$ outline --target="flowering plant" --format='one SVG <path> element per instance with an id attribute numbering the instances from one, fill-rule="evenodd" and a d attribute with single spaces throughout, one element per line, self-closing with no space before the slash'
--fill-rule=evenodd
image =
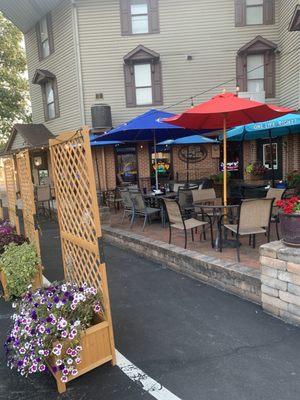
<path id="1" fill-rule="evenodd" d="M 248 165 L 245 170 L 248 174 L 251 174 L 255 176 L 261 176 L 265 174 L 268 170 L 262 163 L 258 161 L 258 162 L 248 164 Z"/>
<path id="2" fill-rule="evenodd" d="M 29 243 L 28 239 L 27 239 L 22 235 L 18 235 L 14 230 L 14 228 L 7 226 L 8 227 L 4 227 L 0 228 L 0 254 L 1 254 L 5 251 L 5 247 L 11 243 L 15 243 L 16 245 L 20 245 L 24 243 Z"/>
<path id="3" fill-rule="evenodd" d="M 281 200 L 276 202 L 276 206 L 280 208 L 284 213 L 285 214 L 300 213 L 300 198 L 297 196 L 295 196 L 288 199 Z"/>
<path id="4" fill-rule="evenodd" d="M 14 226 L 13 227 L 9 220 L 0 220 L 0 235 L 2 235 L 16 233 L 16 230 Z"/>
<path id="5" fill-rule="evenodd" d="M 61 382 L 67 382 L 69 375 L 76 375 L 78 371 L 78 365 L 81 361 L 80 354 L 82 348 L 80 344 L 80 332 L 92 325 L 95 312 L 104 320 L 104 310 L 102 304 L 102 297 L 96 289 L 85 284 L 81 287 L 73 283 L 58 283 L 46 288 L 40 289 L 33 293 L 27 292 L 21 300 L 12 305 L 17 310 L 12 317 L 13 327 L 4 345 L 6 350 L 8 367 L 16 368 L 19 373 L 26 376 L 33 373 L 45 371 L 50 359 L 54 360 L 50 366 L 54 373 L 61 371 Z"/>

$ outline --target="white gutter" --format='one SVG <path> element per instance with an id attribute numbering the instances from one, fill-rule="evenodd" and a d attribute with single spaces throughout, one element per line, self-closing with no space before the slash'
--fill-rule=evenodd
<path id="1" fill-rule="evenodd" d="M 74 39 L 75 53 L 76 73 L 77 75 L 78 89 L 79 103 L 81 125 L 84 126 L 86 125 L 84 102 L 83 82 L 82 78 L 81 59 L 78 24 L 78 13 L 77 11 L 76 0 L 71 0 L 72 8 L 73 35 Z"/>

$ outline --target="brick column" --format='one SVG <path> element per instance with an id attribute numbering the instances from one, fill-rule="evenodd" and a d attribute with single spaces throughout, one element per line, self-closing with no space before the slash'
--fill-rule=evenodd
<path id="1" fill-rule="evenodd" d="M 151 188 L 150 165 L 150 161 L 149 146 L 147 143 L 142 143 L 142 142 L 137 144 L 137 156 L 138 164 L 139 184 L 140 188 L 147 188 L 149 191 Z"/>
<path id="2" fill-rule="evenodd" d="M 261 278 L 262 306 L 265 311 L 290 323 L 300 326 L 300 249 L 292 248 L 286 246 L 281 242 L 271 242 L 260 247 Z"/>

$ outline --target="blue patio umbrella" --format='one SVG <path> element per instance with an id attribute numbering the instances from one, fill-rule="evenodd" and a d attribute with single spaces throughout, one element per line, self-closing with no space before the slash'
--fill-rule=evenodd
<path id="1" fill-rule="evenodd" d="M 154 143 L 155 165 L 157 165 L 156 146 L 157 141 L 161 141 L 169 139 L 175 139 L 196 134 L 208 132 L 208 130 L 202 131 L 194 131 L 179 127 L 163 122 L 161 121 L 165 118 L 168 118 L 174 116 L 174 114 L 154 109 L 151 109 L 143 114 L 107 132 L 99 137 L 98 141 L 103 141 L 114 140 L 127 142 L 150 141 Z M 156 188 L 158 191 L 158 173 L 157 168 L 155 168 Z"/>
<path id="2" fill-rule="evenodd" d="M 272 149 L 272 139 L 284 136 L 291 134 L 300 133 L 300 115 L 296 114 L 287 114 L 284 116 L 271 120 L 259 123 L 254 123 L 242 126 L 239 126 L 227 132 L 227 141 L 238 141 L 262 139 L 269 139 L 270 143 L 270 148 L 272 175 L 272 181 L 273 187 L 275 183 L 274 174 L 273 152 Z M 219 138 L 222 139 L 222 136 Z"/>
<path id="3" fill-rule="evenodd" d="M 190 145 L 199 144 L 218 144 L 219 142 L 218 140 L 214 140 L 203 136 L 201 135 L 191 135 L 193 136 L 189 136 L 176 139 L 168 139 L 157 144 L 160 145 L 187 145 L 188 147 L 187 152 L 189 155 L 189 147 Z M 189 157 L 187 157 L 187 182 L 189 182 Z"/>
<path id="4" fill-rule="evenodd" d="M 123 144 L 123 142 L 117 141 L 105 141 L 93 140 L 95 141 L 90 141 L 91 147 L 103 147 L 112 145 L 116 145 Z"/>

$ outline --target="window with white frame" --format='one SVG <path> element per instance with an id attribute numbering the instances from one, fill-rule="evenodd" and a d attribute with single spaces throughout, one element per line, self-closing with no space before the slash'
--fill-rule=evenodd
<path id="1" fill-rule="evenodd" d="M 135 90 L 136 100 L 136 105 L 149 105 L 153 103 L 152 86 L 152 82 L 151 63 L 146 63 L 144 64 L 135 64 L 134 67 Z"/>
<path id="2" fill-rule="evenodd" d="M 42 54 L 42 57 L 45 58 L 50 55 L 50 46 L 49 39 L 48 26 L 48 22 L 47 17 L 45 17 L 40 21 L 39 25 L 40 29 L 40 42 Z"/>
<path id="3" fill-rule="evenodd" d="M 278 147 L 277 143 L 272 143 L 272 156 L 271 153 L 271 145 L 269 144 L 264 144 L 263 147 L 263 164 L 266 168 L 271 169 L 272 169 L 272 159 L 273 157 L 273 162 L 274 170 L 277 170 L 278 168 Z"/>
<path id="4" fill-rule="evenodd" d="M 264 63 L 264 54 L 256 54 L 254 55 L 248 55 L 247 58 L 247 91 L 250 92 L 260 92 L 264 91 L 264 70 L 265 72 Z"/>
<path id="5" fill-rule="evenodd" d="M 45 103 L 46 108 L 46 112 L 47 118 L 48 120 L 56 118 L 55 103 L 54 91 L 53 82 L 51 79 L 50 81 L 46 82 L 44 88 L 45 92 L 46 104 Z"/>
<path id="6" fill-rule="evenodd" d="M 264 20 L 264 0 L 246 0 L 246 25 L 250 25 L 263 24 Z"/>
<path id="7" fill-rule="evenodd" d="M 131 0 L 130 6 L 131 14 L 132 34 L 140 34 L 149 33 L 149 18 L 148 1 L 146 0 Z"/>

